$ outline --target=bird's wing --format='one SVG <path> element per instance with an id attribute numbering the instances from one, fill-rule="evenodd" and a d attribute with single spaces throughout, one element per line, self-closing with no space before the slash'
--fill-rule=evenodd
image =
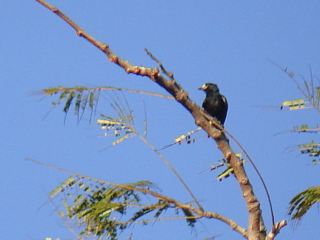
<path id="1" fill-rule="evenodd" d="M 228 108 L 228 103 L 226 97 L 225 98 L 222 94 L 221 96 L 221 102 L 222 100 L 221 105 L 222 105 L 221 108 L 222 112 L 221 110 L 221 123 L 224 124 L 227 114 Z"/>
<path id="2" fill-rule="evenodd" d="M 222 100 L 226 108 L 227 111 L 228 108 L 228 104 L 227 100 L 225 96 L 221 95 Z"/>

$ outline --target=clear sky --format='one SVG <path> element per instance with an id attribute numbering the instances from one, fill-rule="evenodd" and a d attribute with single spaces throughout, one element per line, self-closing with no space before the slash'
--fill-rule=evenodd
<path id="1" fill-rule="evenodd" d="M 315 75 L 320 73 L 320 2 L 315 0 L 303 1 L 236 1 L 196 0 L 174 1 L 163 0 L 99 1 L 78 0 L 62 1 L 49 1 L 58 7 L 96 38 L 109 44 L 117 54 L 135 64 L 155 66 L 142 49 L 146 47 L 159 58 L 188 92 L 193 100 L 200 104 L 205 95 L 196 89 L 205 82 L 216 82 L 229 102 L 229 111 L 226 122 L 226 128 L 241 141 L 260 169 L 269 187 L 275 211 L 276 221 L 287 218 L 286 212 L 289 200 L 296 193 L 308 186 L 318 184 L 319 169 L 297 153 L 295 145 L 316 137 L 290 134 L 286 132 L 296 125 L 307 122 L 311 125 L 316 125 L 319 116 L 313 111 L 287 112 L 279 110 L 281 101 L 301 97 L 294 83 L 273 65 L 270 60 L 290 68 L 307 77 L 310 64 Z M 163 192 L 186 202 L 190 199 L 173 175 L 142 143 L 134 139 L 129 140 L 115 148 L 109 147 L 112 139 L 104 138 L 94 121 L 89 124 L 87 116 L 79 125 L 71 113 L 65 124 L 61 108 L 50 111 L 52 99 L 41 96 L 38 91 L 46 87 L 84 85 L 94 87 L 103 85 L 165 92 L 147 79 L 129 76 L 106 60 L 105 56 L 82 39 L 78 38 L 68 26 L 54 15 L 34 1 L 2 1 L 0 20 L 1 33 L 0 44 L 0 76 L 3 90 L 0 96 L 2 104 L 0 151 L 2 166 L 0 170 L 1 207 L 0 222 L 0 239 L 42 239 L 49 236 L 65 239 L 76 239 L 72 231 L 76 226 L 60 219 L 55 212 L 56 204 L 49 201 L 48 193 L 68 175 L 24 160 L 29 157 L 81 173 L 115 182 L 125 182 L 148 179 L 156 183 Z M 216 172 L 203 171 L 222 157 L 213 141 L 200 134 L 195 144 L 178 146 L 163 152 L 177 168 L 206 208 L 227 215 L 246 226 L 246 212 L 237 184 L 232 177 L 221 183 L 215 180 Z M 148 116 L 149 130 L 149 140 L 158 147 L 168 144 L 177 136 L 194 128 L 194 121 L 184 109 L 173 101 L 138 95 L 125 95 L 137 117 L 136 122 L 138 128 L 142 129 L 144 105 Z M 135 239 L 201 239 L 217 235 L 219 240 L 242 238 L 217 221 L 202 221 L 191 231 L 183 221 L 163 221 L 144 227 L 136 225 L 131 229 Z M 291 224 L 283 230 L 277 239 L 317 239 L 320 235 L 318 211 L 314 208 L 296 228 Z M 266 223 L 270 229 L 270 215 L 262 187 L 250 165 L 246 165 L 256 192 L 262 203 Z M 98 113 L 113 115 L 108 100 L 124 96 L 108 93 L 100 99 Z M 121 234 L 120 239 L 128 239 L 129 231 Z"/>

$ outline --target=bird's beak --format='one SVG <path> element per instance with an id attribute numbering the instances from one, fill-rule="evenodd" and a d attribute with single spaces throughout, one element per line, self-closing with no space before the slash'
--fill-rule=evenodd
<path id="1" fill-rule="evenodd" d="M 198 90 L 202 90 L 203 91 L 207 89 L 207 85 L 205 84 L 202 85 L 202 86 L 198 88 Z"/>

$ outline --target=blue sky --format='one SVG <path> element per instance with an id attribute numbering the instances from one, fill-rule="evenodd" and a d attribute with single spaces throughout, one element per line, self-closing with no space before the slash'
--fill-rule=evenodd
<path id="1" fill-rule="evenodd" d="M 205 96 L 197 88 L 205 82 L 216 82 L 230 103 L 225 127 L 242 142 L 260 169 L 269 187 L 277 221 L 286 218 L 287 203 L 292 196 L 306 187 L 317 184 L 319 170 L 296 152 L 294 146 L 315 137 L 285 133 L 276 135 L 304 122 L 316 126 L 318 115 L 313 111 L 285 112 L 278 109 L 283 100 L 301 97 L 294 83 L 273 65 L 270 60 L 290 68 L 303 75 L 308 76 L 308 67 L 312 66 L 314 74 L 319 74 L 320 64 L 319 44 L 320 40 L 320 2 L 315 0 L 305 1 L 180 1 L 135 0 L 131 1 L 71 1 L 50 1 L 96 38 L 109 44 L 116 54 L 138 65 L 155 66 L 142 49 L 148 48 L 160 59 L 189 93 L 191 98 L 200 104 Z M 94 87 L 103 85 L 165 92 L 147 79 L 127 75 L 120 69 L 106 61 L 106 57 L 82 39 L 78 38 L 68 26 L 54 15 L 34 1 L 7 1 L 2 4 L 0 50 L 0 74 L 3 90 L 0 97 L 3 104 L 3 111 L 0 123 L 2 136 L 0 140 L 2 165 L 0 172 L 1 239 L 42 239 L 49 236 L 65 239 L 76 239 L 70 229 L 76 226 L 60 219 L 55 212 L 55 205 L 48 200 L 48 193 L 68 175 L 24 160 L 28 157 L 88 175 L 116 182 L 125 182 L 148 179 L 156 183 L 164 193 L 185 201 L 191 200 L 175 178 L 156 157 L 138 139 L 131 139 L 114 148 L 109 148 L 112 139 L 101 137 L 101 132 L 94 122 L 89 123 L 87 116 L 79 125 L 71 113 L 65 124 L 61 108 L 50 112 L 52 99 L 41 96 L 38 91 L 46 87 L 84 85 Z M 196 144 L 174 147 L 163 152 L 185 179 L 206 208 L 229 216 L 245 227 L 246 221 L 245 209 L 237 184 L 232 177 L 221 183 L 215 180 L 216 173 L 202 172 L 222 157 L 213 141 L 200 134 Z M 137 128 L 143 129 L 142 114 L 145 106 L 148 117 L 150 142 L 160 147 L 173 141 L 176 136 L 194 128 L 194 121 L 181 106 L 171 101 L 139 95 L 125 95 L 136 117 Z M 146 227 L 133 226 L 134 239 L 198 239 L 218 235 L 218 239 L 242 239 L 218 221 L 203 221 L 192 231 L 181 221 L 161 221 Z M 320 231 L 316 226 L 320 216 L 314 208 L 295 229 L 291 224 L 283 230 L 277 239 L 316 239 Z M 262 187 L 251 167 L 247 164 L 247 169 L 262 205 L 266 223 L 270 229 L 270 217 Z M 108 100 L 120 97 L 113 93 L 105 93 L 100 100 L 98 112 L 113 115 Z M 125 232 L 119 237 L 126 240 L 131 232 Z"/>

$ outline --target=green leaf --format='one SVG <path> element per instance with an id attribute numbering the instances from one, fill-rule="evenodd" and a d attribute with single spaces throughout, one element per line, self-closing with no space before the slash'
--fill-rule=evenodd
<path id="1" fill-rule="evenodd" d="M 74 98 L 75 94 L 76 93 L 72 92 L 68 95 L 63 111 L 66 113 L 68 113 L 70 107 Z"/>
<path id="2" fill-rule="evenodd" d="M 232 167 L 229 166 L 228 168 L 218 175 L 216 179 L 219 181 L 223 181 L 222 180 L 229 177 L 233 172 L 234 171 Z"/>
<path id="3" fill-rule="evenodd" d="M 309 126 L 307 124 L 303 124 L 299 126 L 296 128 L 297 131 L 302 132 L 307 132 L 305 131 L 309 130 Z"/>
<path id="4" fill-rule="evenodd" d="M 320 156 L 320 144 L 312 141 L 311 143 L 306 144 L 302 144 L 298 145 L 299 149 L 301 154 L 306 154 L 311 157 Z"/>
<path id="5" fill-rule="evenodd" d="M 77 180 L 73 177 L 75 176 L 71 176 L 67 178 L 63 183 L 58 186 L 52 191 L 50 191 L 52 192 L 48 195 L 52 198 L 56 197 L 59 194 L 64 191 L 65 191 L 66 188 L 69 187 L 71 188 L 75 183 L 76 185 Z"/>
<path id="6" fill-rule="evenodd" d="M 61 88 L 62 87 L 55 87 L 51 88 L 46 88 L 41 91 L 46 95 L 52 96 L 53 95 L 57 94 Z"/>
<path id="7" fill-rule="evenodd" d="M 308 82 L 304 80 L 305 81 L 303 81 L 305 86 L 306 92 L 306 94 L 309 100 L 310 98 L 310 100 L 314 97 L 313 94 L 310 92 L 313 92 L 313 90 L 312 86 L 310 87 Z"/>
<path id="8" fill-rule="evenodd" d="M 320 202 L 320 186 L 314 186 L 316 187 L 311 187 L 296 195 L 290 202 L 288 213 L 291 217 L 291 219 L 296 220 L 300 220 L 309 210 L 313 205 Z"/>
<path id="9" fill-rule="evenodd" d="M 80 119 L 82 119 L 84 113 L 87 105 L 88 104 L 88 100 L 89 96 L 86 92 L 85 94 L 84 92 L 83 97 L 81 104 L 81 109 L 82 113 L 81 114 Z"/>
<path id="10" fill-rule="evenodd" d="M 94 107 L 95 95 L 95 94 L 92 90 L 89 95 L 89 106 L 91 109 L 92 111 Z"/>
<path id="11" fill-rule="evenodd" d="M 153 194 L 149 194 L 150 188 L 154 187 L 153 183 L 145 180 L 124 184 L 109 184 L 97 179 L 77 175 L 71 176 L 67 179 L 54 190 L 52 191 L 51 196 L 55 197 L 63 192 L 65 212 L 60 216 L 66 216 L 77 220 L 80 226 L 82 225 L 82 235 L 93 235 L 99 239 L 117 239 L 119 231 L 124 230 L 137 220 L 146 224 L 151 221 L 147 218 L 152 212 L 154 220 L 159 220 L 160 215 L 170 208 L 176 211 L 177 214 L 183 212 L 189 226 L 193 226 L 196 220 L 192 213 L 187 209 L 182 209 L 176 206 L 172 202 L 168 202 L 164 199 L 160 198 Z M 146 195 L 150 197 L 144 199 Z"/>
<path id="12" fill-rule="evenodd" d="M 186 220 L 189 226 L 194 227 L 195 223 L 196 223 L 196 219 L 194 215 L 187 209 L 182 209 L 183 212 L 186 218 Z"/>
<path id="13" fill-rule="evenodd" d="M 80 112 L 80 108 L 82 99 L 82 92 L 79 92 L 76 97 L 75 108 L 75 113 L 77 116 L 79 121 Z"/>
<path id="14" fill-rule="evenodd" d="M 285 101 L 282 103 L 281 108 L 282 110 L 284 107 L 288 107 L 290 111 L 291 110 L 297 110 L 304 109 L 305 107 L 305 103 L 304 99 L 300 98 L 300 99 L 291 100 Z"/>

